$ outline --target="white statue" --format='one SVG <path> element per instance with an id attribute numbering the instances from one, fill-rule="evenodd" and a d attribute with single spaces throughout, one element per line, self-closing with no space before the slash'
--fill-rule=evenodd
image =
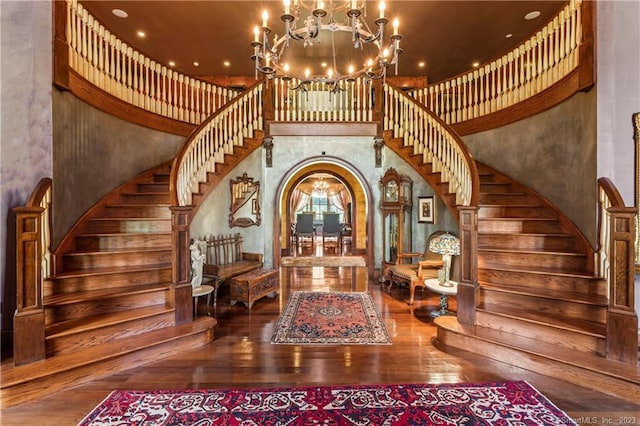
<path id="1" fill-rule="evenodd" d="M 191 270 L 192 274 L 191 283 L 193 289 L 201 287 L 203 276 L 203 267 L 206 256 L 206 242 L 201 240 L 196 240 L 190 245 L 191 261 Z"/>

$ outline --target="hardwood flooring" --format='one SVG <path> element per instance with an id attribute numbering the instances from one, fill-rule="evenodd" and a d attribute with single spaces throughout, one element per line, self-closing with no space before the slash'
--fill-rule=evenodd
<path id="1" fill-rule="evenodd" d="M 414 306 L 407 306 L 408 289 L 395 287 L 388 291 L 376 281 L 368 281 L 365 268 L 305 267 L 307 268 L 281 268 L 281 291 L 276 298 L 266 297 L 255 302 L 251 311 L 242 304 L 229 305 L 228 285 L 220 289 L 218 305 L 213 312 L 218 320 L 215 340 L 209 345 L 104 378 L 33 401 L 2 410 L 0 421 L 3 425 L 75 425 L 114 389 L 165 389 L 300 386 L 318 384 L 324 385 L 382 383 L 443 383 L 515 380 L 526 380 L 572 417 L 579 424 L 640 424 L 640 406 L 549 377 L 491 360 L 463 351 L 442 347 L 435 340 L 435 328 L 429 315 L 439 305 L 439 296 L 428 291 L 417 292 Z M 272 345 L 270 339 L 289 294 L 295 290 L 332 291 L 368 291 L 379 309 L 393 341 L 393 345 L 329 346 Z M 206 315 L 206 307 L 201 302 L 199 315 Z M 456 309 L 455 299 L 450 302 L 450 308 Z"/>

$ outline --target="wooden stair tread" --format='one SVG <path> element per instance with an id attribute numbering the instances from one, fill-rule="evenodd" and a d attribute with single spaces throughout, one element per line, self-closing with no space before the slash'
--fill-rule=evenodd
<path id="1" fill-rule="evenodd" d="M 156 221 L 170 221 L 170 218 L 156 217 L 146 217 L 142 216 L 138 217 L 128 216 L 118 216 L 114 217 L 102 216 L 100 217 L 94 217 L 88 220 L 95 221 L 103 221 L 126 220 L 133 220 Z M 154 206 L 157 204 L 147 204 L 147 206 Z"/>
<path id="2" fill-rule="evenodd" d="M 50 326 L 46 327 L 45 335 L 47 340 L 82 332 L 99 329 L 108 326 L 125 323 L 134 320 L 156 316 L 174 311 L 173 307 L 166 305 L 161 306 L 152 306 L 131 310 L 117 312 L 75 319 L 56 323 Z"/>
<path id="3" fill-rule="evenodd" d="M 515 334 L 503 331 L 480 326 L 469 326 L 460 324 L 454 316 L 442 316 L 434 320 L 435 324 L 452 332 L 470 336 L 521 351 L 530 353 L 591 371 L 604 374 L 640 385 L 640 369 L 627 364 L 592 354 L 573 350 Z"/>
<path id="4" fill-rule="evenodd" d="M 62 354 L 37 362 L 17 367 L 10 363 L 3 364 L 0 370 L 1 378 L 0 388 L 4 389 L 30 381 L 77 368 L 80 366 L 89 365 L 130 353 L 136 352 L 142 349 L 155 346 L 161 343 L 179 339 L 204 332 L 215 327 L 217 323 L 216 318 L 206 316 L 197 318 L 191 322 L 171 327 L 167 327 L 142 334 L 118 339 L 117 344 L 111 342 L 90 347 L 67 354 Z"/>
<path id="5" fill-rule="evenodd" d="M 137 266 L 117 266 L 113 267 L 97 268 L 90 270 L 89 269 L 73 271 L 68 271 L 60 273 L 48 278 L 50 280 L 70 278 L 94 276 L 97 275 L 109 275 L 126 273 L 143 272 L 152 269 L 164 269 L 171 268 L 171 263 L 160 263 L 162 264 Z"/>
<path id="6" fill-rule="evenodd" d="M 495 291 L 523 295 L 528 295 L 540 298 L 544 298 L 558 300 L 562 300 L 570 302 L 607 307 L 608 303 L 606 296 L 576 292 L 564 290 L 557 290 L 539 287 L 529 287 L 500 284 L 496 284 L 485 282 L 479 282 L 481 287 Z"/>
<path id="7" fill-rule="evenodd" d="M 504 236 L 505 234 L 509 235 L 513 235 L 514 237 L 523 236 L 525 237 L 530 236 L 539 237 L 544 236 L 556 238 L 558 237 L 573 238 L 575 237 L 571 234 L 559 233 L 543 233 L 521 232 L 515 233 L 512 231 L 502 232 L 490 231 L 484 232 L 478 229 L 478 236 Z"/>
<path id="8" fill-rule="evenodd" d="M 478 270 L 487 270 L 509 272 L 519 272 L 517 273 L 525 272 L 530 274 L 543 275 L 564 276 L 562 277 L 576 278 L 591 279 L 589 278 L 598 279 L 598 278 L 586 272 L 583 273 L 574 271 L 558 271 L 546 269 L 535 269 L 535 270 L 510 267 L 502 266 L 504 267 L 493 266 L 491 267 L 479 267 Z"/>
<path id="9" fill-rule="evenodd" d="M 115 233 L 111 232 L 93 233 L 81 233 L 76 235 L 76 237 L 81 237 L 85 238 L 90 237 L 111 237 L 134 236 L 139 236 L 162 235 L 171 235 L 171 232 L 155 231 L 153 232 L 121 232 Z"/>
<path id="10" fill-rule="evenodd" d="M 151 207 L 149 206 L 158 207 L 166 207 L 168 208 L 172 205 L 169 203 L 164 203 L 160 202 L 152 204 L 153 205 L 142 203 L 129 203 L 123 202 L 121 203 L 117 203 L 109 204 L 104 206 L 105 208 L 122 207 Z"/>
<path id="11" fill-rule="evenodd" d="M 587 255 L 585 253 L 577 252 L 562 251 L 552 250 L 542 250 L 522 249 L 515 247 L 503 248 L 505 249 L 497 248 L 485 248 L 479 247 L 478 252 L 506 253 L 525 254 L 540 254 L 561 256 L 570 257 L 583 257 Z"/>
<path id="12" fill-rule="evenodd" d="M 476 310 L 491 314 L 553 327 L 556 328 L 588 335 L 595 337 L 604 337 L 606 333 L 606 324 L 598 323 L 591 321 L 578 318 L 573 318 L 566 316 L 554 315 L 548 312 L 543 315 L 530 311 L 514 308 L 509 306 L 492 304 L 490 308 L 481 303 Z"/>
<path id="13" fill-rule="evenodd" d="M 164 283 L 157 283 L 124 287 L 104 288 L 96 290 L 60 294 L 45 297 L 44 302 L 45 307 L 49 307 L 58 306 L 100 299 L 118 297 L 129 295 L 140 294 L 169 289 L 170 282 Z"/>
<path id="14" fill-rule="evenodd" d="M 482 221 L 520 221 L 524 222 L 543 221 L 553 222 L 559 220 L 555 217 L 482 217 L 477 220 Z"/>
<path id="15" fill-rule="evenodd" d="M 62 255 L 71 257 L 75 256 L 98 255 L 110 255 L 116 253 L 153 253 L 155 252 L 171 250 L 171 245 L 166 246 L 149 248 L 136 248 L 134 247 L 130 249 L 114 248 L 101 248 L 100 250 L 90 251 L 86 250 L 80 251 L 75 251 Z M 127 232 L 123 235 L 129 235 Z"/>

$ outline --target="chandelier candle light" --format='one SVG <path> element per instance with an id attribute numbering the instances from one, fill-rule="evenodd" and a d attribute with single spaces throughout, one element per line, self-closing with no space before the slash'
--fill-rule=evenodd
<path id="1" fill-rule="evenodd" d="M 458 238 L 448 233 L 445 233 L 432 239 L 429 245 L 429 250 L 434 253 L 441 254 L 443 259 L 444 267 L 444 280 L 440 282 L 440 286 L 447 287 L 454 287 L 450 280 L 451 255 L 460 255 L 460 243 Z"/>
<path id="2" fill-rule="evenodd" d="M 252 45 L 255 51 L 251 59 L 255 61 L 256 79 L 259 71 L 269 79 L 277 76 L 287 80 L 297 78 L 301 80 L 300 87 L 312 82 L 324 82 L 336 87 L 340 80 L 353 81 L 356 77 L 363 76 L 369 79 L 377 79 L 385 77 L 387 66 L 395 65 L 395 72 L 398 73 L 398 57 L 402 50 L 400 46 L 399 22 L 396 18 L 393 23 L 393 33 L 389 38 L 389 43 L 385 47 L 384 30 L 388 20 L 385 16 L 385 2 L 379 1 L 379 17 L 374 21 L 378 28 L 374 34 L 364 19 L 366 0 L 328 0 L 327 4 L 320 0 L 284 0 L 284 13 L 280 16 L 285 25 L 283 36 L 274 35 L 272 43 L 269 38 L 272 31 L 268 25 L 268 14 L 266 10 L 262 13 L 262 27 L 254 27 L 254 38 Z M 339 31 L 352 33 L 351 40 L 355 49 L 362 48 L 366 45 L 374 45 L 377 49 L 376 56 L 369 59 L 358 68 L 351 64 L 345 69 L 345 73 L 340 73 L 336 63 L 335 45 L 332 34 L 333 62 L 325 76 L 312 75 L 308 67 L 304 72 L 291 72 L 289 65 L 283 59 L 291 40 L 302 42 L 304 47 L 308 47 L 320 41 L 323 29 L 334 33 Z M 346 13 L 343 24 L 338 22 L 340 12 Z M 302 20 L 303 9 L 311 12 Z M 327 16 L 327 22 L 322 21 Z"/>

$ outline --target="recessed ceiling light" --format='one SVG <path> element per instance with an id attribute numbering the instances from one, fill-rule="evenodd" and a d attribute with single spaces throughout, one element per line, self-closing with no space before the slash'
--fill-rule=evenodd
<path id="1" fill-rule="evenodd" d="M 326 62 L 322 62 L 321 65 L 321 67 L 325 68 L 327 65 L 327 63 Z"/>
<path id="2" fill-rule="evenodd" d="M 506 38 L 510 38 L 514 35 L 511 33 L 509 33 L 505 35 Z"/>
<path id="3" fill-rule="evenodd" d="M 199 62 L 195 61 L 194 60 L 193 64 L 196 68 L 197 67 L 200 65 Z"/>
<path id="4" fill-rule="evenodd" d="M 232 64 L 228 61 L 224 61 L 223 64 L 225 67 L 228 67 Z"/>
<path id="5" fill-rule="evenodd" d="M 169 61 L 168 64 L 170 67 L 174 67 L 176 65 L 174 61 Z"/>
<path id="6" fill-rule="evenodd" d="M 526 20 L 532 20 L 540 16 L 541 12 L 539 11 L 534 11 L 527 13 L 524 18 Z"/>
<path id="7" fill-rule="evenodd" d="M 112 12 L 115 16 L 122 18 L 126 18 L 128 17 L 128 13 L 123 10 L 119 9 L 113 9 Z"/>
<path id="8" fill-rule="evenodd" d="M 426 62 L 422 61 L 418 63 L 418 67 L 423 68 L 424 68 L 426 64 L 424 63 Z"/>
<path id="9" fill-rule="evenodd" d="M 481 64 L 477 61 L 476 61 L 472 63 L 472 65 L 474 68 L 479 66 Z"/>
<path id="10" fill-rule="evenodd" d="M 142 38 L 146 37 L 146 33 L 143 31 L 137 31 L 137 33 L 138 37 Z"/>

